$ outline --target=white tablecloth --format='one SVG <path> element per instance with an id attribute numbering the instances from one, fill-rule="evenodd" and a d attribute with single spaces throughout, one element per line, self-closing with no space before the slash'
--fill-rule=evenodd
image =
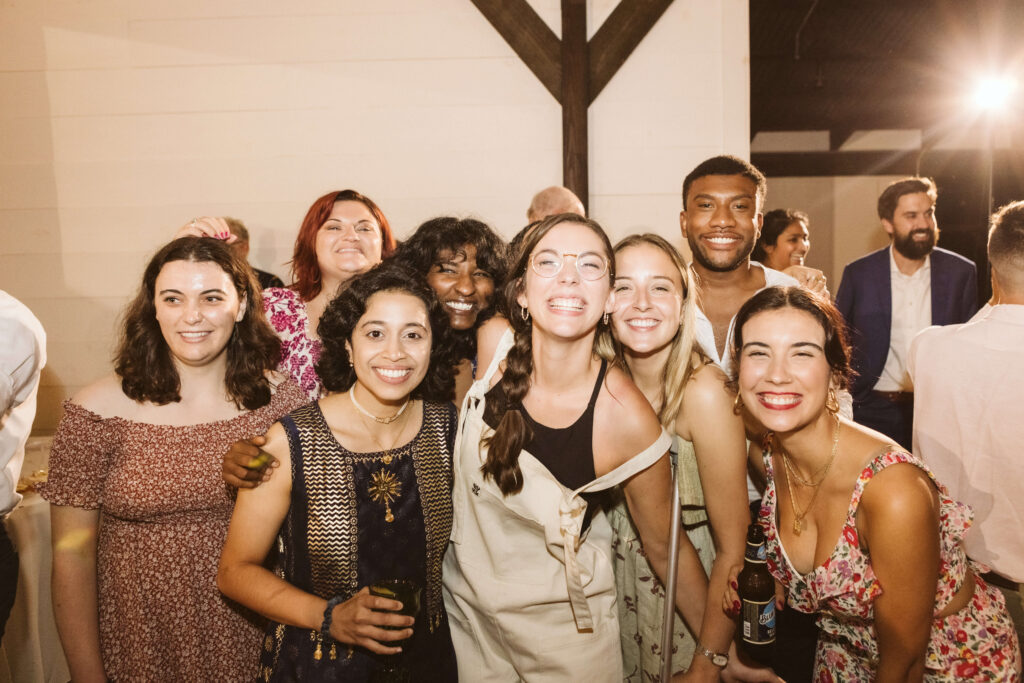
<path id="1" fill-rule="evenodd" d="M 64 683 L 69 680 L 69 673 L 57 632 L 52 610 L 50 583 L 51 568 L 50 519 L 49 504 L 37 493 L 29 493 L 6 520 L 7 530 L 19 555 L 19 575 L 16 599 L 8 622 L 0 651 L 0 683 Z"/>

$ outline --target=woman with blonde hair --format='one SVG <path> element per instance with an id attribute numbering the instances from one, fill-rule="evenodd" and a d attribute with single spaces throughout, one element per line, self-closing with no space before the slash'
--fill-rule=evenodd
<path id="1" fill-rule="evenodd" d="M 654 408 L 663 427 L 673 434 L 673 448 L 684 526 L 709 576 L 709 590 L 714 596 L 723 593 L 731 566 L 742 563 L 745 533 L 749 517 L 746 502 L 746 451 L 743 422 L 733 411 L 733 399 L 724 374 L 704 357 L 695 341 L 696 295 L 688 266 L 675 248 L 662 237 L 650 233 L 626 237 L 615 246 L 616 275 L 613 287 L 612 329 L 616 343 L 601 345 L 602 356 L 616 359 Z M 643 553 L 640 540 L 623 501 L 608 511 L 614 533 L 613 540 L 625 681 L 646 681 L 660 675 L 664 590 Z M 721 667 L 736 659 L 731 644 L 735 624 L 710 600 L 700 623 L 690 625 L 676 618 L 672 644 L 672 671 L 689 669 L 694 654 Z"/>

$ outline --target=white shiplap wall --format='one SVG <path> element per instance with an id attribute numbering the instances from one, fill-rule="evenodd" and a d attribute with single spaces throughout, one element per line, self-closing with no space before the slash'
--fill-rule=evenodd
<path id="1" fill-rule="evenodd" d="M 253 263 L 284 276 L 296 228 L 311 200 L 330 189 L 356 188 L 379 201 L 401 237 L 433 214 L 476 214 L 509 236 L 521 226 L 531 193 L 561 180 L 561 119 L 558 105 L 468 0 L 178 0 L 0 0 L 0 286 L 30 305 L 50 333 L 50 363 L 44 375 L 36 433 L 51 432 L 60 416 L 60 401 L 107 371 L 118 312 L 134 290 L 147 257 L 194 214 L 232 214 L 245 220 L 253 234 Z M 741 0 L 676 0 L 590 109 L 591 211 L 615 237 L 650 228 L 678 240 L 679 187 L 684 174 L 704 157 L 721 152 L 748 154 L 747 4 Z M 559 2 L 534 0 L 537 10 L 558 34 Z M 616 3 L 590 0 L 591 34 Z"/>

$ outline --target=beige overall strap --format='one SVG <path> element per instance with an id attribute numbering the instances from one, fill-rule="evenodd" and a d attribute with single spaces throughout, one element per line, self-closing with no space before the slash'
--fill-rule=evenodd
<path id="1" fill-rule="evenodd" d="M 497 371 L 502 361 L 504 361 L 509 351 L 514 345 L 514 332 L 511 327 L 504 332 L 495 349 L 494 355 L 488 367 L 481 380 L 476 381 L 470 391 L 475 390 L 480 393 L 480 398 L 488 390 L 491 380 Z"/>
<path id="2" fill-rule="evenodd" d="M 576 490 L 564 494 L 559 507 L 563 552 L 568 592 L 578 630 L 590 632 L 593 628 L 593 621 L 582 585 L 581 575 L 576 556 L 587 504 L 580 494 L 587 492 L 604 490 L 620 483 L 652 465 L 667 452 L 671 443 L 671 436 L 663 428 L 660 436 L 653 444 L 612 471 Z"/>

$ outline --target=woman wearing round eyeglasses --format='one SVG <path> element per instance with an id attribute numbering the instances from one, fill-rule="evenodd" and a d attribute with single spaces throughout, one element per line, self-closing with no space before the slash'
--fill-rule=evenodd
<path id="1" fill-rule="evenodd" d="M 671 513 L 671 476 L 667 453 L 670 440 L 645 398 L 620 369 L 608 366 L 594 351 L 597 338 L 609 335 L 608 316 L 612 309 L 612 248 L 599 224 L 573 214 L 561 214 L 542 221 L 526 239 L 504 291 L 511 319 L 492 319 L 481 328 L 478 341 L 480 375 L 464 401 L 455 456 L 454 519 L 452 539 L 444 564 L 445 596 L 461 678 L 468 680 L 576 680 L 622 682 L 622 673 L 609 523 L 599 512 L 605 490 L 621 483 L 652 567 L 664 578 L 668 567 L 668 530 Z M 707 580 L 692 544 L 682 538 L 675 602 L 687 620 L 697 628 L 703 615 Z M 706 658 L 686 674 L 693 679 L 717 680 L 718 669 Z"/>

